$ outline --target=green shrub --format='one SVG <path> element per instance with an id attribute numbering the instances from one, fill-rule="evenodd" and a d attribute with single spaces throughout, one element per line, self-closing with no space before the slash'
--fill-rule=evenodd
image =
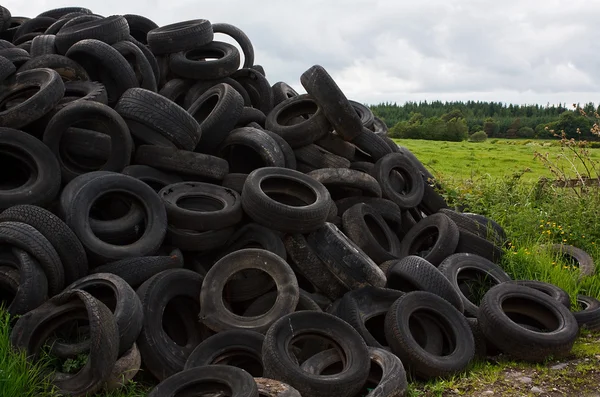
<path id="1" fill-rule="evenodd" d="M 524 126 L 526 127 L 522 127 L 516 132 L 517 137 L 522 138 L 534 138 L 535 134 L 535 131 L 530 127 L 528 127 Z"/>
<path id="2" fill-rule="evenodd" d="M 469 141 L 472 142 L 483 142 L 487 140 L 488 135 L 483 131 L 479 131 L 477 132 L 476 132 L 469 137 Z"/>

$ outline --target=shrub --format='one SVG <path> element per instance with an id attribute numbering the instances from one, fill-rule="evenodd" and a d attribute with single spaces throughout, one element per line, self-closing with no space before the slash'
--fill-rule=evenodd
<path id="1" fill-rule="evenodd" d="M 482 142 L 486 141 L 488 136 L 487 135 L 484 131 L 480 131 L 476 132 L 469 137 L 469 141 L 472 142 Z"/>

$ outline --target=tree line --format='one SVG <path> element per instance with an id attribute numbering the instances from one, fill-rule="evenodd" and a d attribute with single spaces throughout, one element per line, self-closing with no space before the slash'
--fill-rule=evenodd
<path id="1" fill-rule="evenodd" d="M 509 138 L 535 138 L 546 139 L 553 138 L 555 134 L 564 131 L 568 138 L 577 138 L 589 140 L 600 140 L 598 136 L 593 135 L 590 130 L 596 121 L 596 117 L 600 110 L 600 106 L 596 107 L 592 102 L 582 106 L 578 104 L 570 107 L 563 105 L 517 105 L 498 102 L 482 102 L 478 101 L 458 102 L 424 102 L 408 102 L 402 105 L 394 103 L 382 103 L 370 107 L 375 115 L 383 120 L 390 130 L 390 136 L 398 138 L 462 141 L 479 132 L 478 137 Z"/>

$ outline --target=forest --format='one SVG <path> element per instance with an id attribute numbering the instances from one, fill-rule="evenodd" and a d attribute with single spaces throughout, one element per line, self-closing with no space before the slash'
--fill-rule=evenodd
<path id="1" fill-rule="evenodd" d="M 565 104 L 553 105 L 517 105 L 498 102 L 482 102 L 478 101 L 458 102 L 424 102 L 408 102 L 402 105 L 395 103 L 384 103 L 370 106 L 373 113 L 387 124 L 390 136 L 394 138 L 425 139 L 451 141 L 462 141 L 474 136 L 486 138 L 528 138 L 551 139 L 563 130 L 568 138 L 576 138 L 592 141 L 600 140 L 597 134 L 592 133 L 592 128 L 597 121 L 600 108 L 591 103 L 583 105 L 576 104 L 569 106 Z"/>

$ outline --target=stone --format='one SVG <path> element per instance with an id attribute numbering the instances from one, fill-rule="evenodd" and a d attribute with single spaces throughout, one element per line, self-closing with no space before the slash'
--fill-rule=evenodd
<path id="1" fill-rule="evenodd" d="M 518 378 L 517 380 L 522 383 L 524 384 L 528 384 L 532 383 L 532 378 L 524 376 L 525 377 Z"/>
<path id="2" fill-rule="evenodd" d="M 544 392 L 543 390 L 535 386 L 530 389 L 531 392 L 536 394 L 540 394 Z"/>
<path id="3" fill-rule="evenodd" d="M 568 365 L 567 363 L 559 363 L 561 364 L 557 364 L 550 367 L 551 370 L 561 370 L 565 369 Z"/>

